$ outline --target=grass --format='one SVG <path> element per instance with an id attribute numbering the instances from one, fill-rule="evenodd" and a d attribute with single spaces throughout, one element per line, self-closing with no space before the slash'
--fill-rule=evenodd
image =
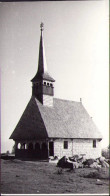
<path id="1" fill-rule="evenodd" d="M 87 174 L 84 174 L 83 177 L 88 178 L 101 179 L 108 179 L 109 181 L 110 177 L 109 172 L 109 168 L 103 168 L 97 171 L 92 171 Z"/>
<path id="2" fill-rule="evenodd" d="M 59 168 L 58 167 L 57 168 L 55 163 L 42 162 L 38 162 L 14 160 L 1 160 L 1 193 L 8 194 L 58 194 L 81 193 L 109 193 L 109 180 L 107 179 L 102 179 L 102 185 L 100 186 L 96 184 L 96 179 L 92 178 L 87 178 L 86 174 L 87 175 L 91 173 L 89 172 L 96 172 L 98 171 L 91 168 L 76 169 L 75 171 L 71 171 L 68 169 L 62 169 L 62 172 L 59 172 Z M 108 173 L 108 170 L 105 171 Z"/>

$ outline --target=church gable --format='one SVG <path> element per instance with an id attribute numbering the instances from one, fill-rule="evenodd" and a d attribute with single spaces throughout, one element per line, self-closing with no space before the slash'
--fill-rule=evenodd
<path id="1" fill-rule="evenodd" d="M 89 115 L 84 107 L 81 102 L 69 101 L 67 100 L 55 99 L 54 103 L 55 109 L 56 107 L 57 112 L 61 117 L 63 122 L 65 122 L 67 128 L 69 133 L 70 136 L 71 134 L 71 138 L 102 138 L 102 136 L 99 131 L 92 119 Z"/>
<path id="2" fill-rule="evenodd" d="M 42 118 L 38 107 L 36 104 L 34 97 L 32 97 L 29 102 L 24 112 L 15 129 L 10 137 L 10 139 L 19 140 L 27 140 L 40 139 L 47 138 L 47 132 Z"/>

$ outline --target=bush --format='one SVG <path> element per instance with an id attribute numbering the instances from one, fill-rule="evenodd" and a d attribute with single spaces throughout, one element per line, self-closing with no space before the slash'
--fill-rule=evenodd
<path id="1" fill-rule="evenodd" d="M 110 149 L 106 148 L 104 149 L 102 149 L 102 156 L 106 158 L 107 159 L 109 159 L 110 157 Z"/>

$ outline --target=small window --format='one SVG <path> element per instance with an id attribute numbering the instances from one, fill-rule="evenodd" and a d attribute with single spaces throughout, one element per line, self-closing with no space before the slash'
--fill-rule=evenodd
<path id="1" fill-rule="evenodd" d="M 46 82 L 44 82 L 44 85 L 46 85 Z"/>
<path id="2" fill-rule="evenodd" d="M 46 84 L 49 86 L 49 83 Z"/>
<path id="3" fill-rule="evenodd" d="M 17 148 L 20 149 L 21 148 L 21 144 L 19 142 Z"/>
<path id="4" fill-rule="evenodd" d="M 64 141 L 64 149 L 68 149 L 68 141 Z"/>
<path id="5" fill-rule="evenodd" d="M 50 86 L 53 87 L 53 84 L 51 82 Z"/>
<path id="6" fill-rule="evenodd" d="M 93 148 L 96 148 L 96 140 L 93 140 Z"/>

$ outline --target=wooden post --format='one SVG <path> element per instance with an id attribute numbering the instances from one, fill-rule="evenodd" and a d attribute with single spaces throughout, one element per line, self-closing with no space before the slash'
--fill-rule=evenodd
<path id="1" fill-rule="evenodd" d="M 18 143 L 19 142 L 15 141 L 15 150 L 18 149 Z"/>
<path id="2" fill-rule="evenodd" d="M 47 141 L 47 145 L 48 153 L 48 160 L 49 158 L 49 141 Z"/>
<path id="3" fill-rule="evenodd" d="M 73 138 L 72 140 L 72 157 L 73 155 Z"/>

